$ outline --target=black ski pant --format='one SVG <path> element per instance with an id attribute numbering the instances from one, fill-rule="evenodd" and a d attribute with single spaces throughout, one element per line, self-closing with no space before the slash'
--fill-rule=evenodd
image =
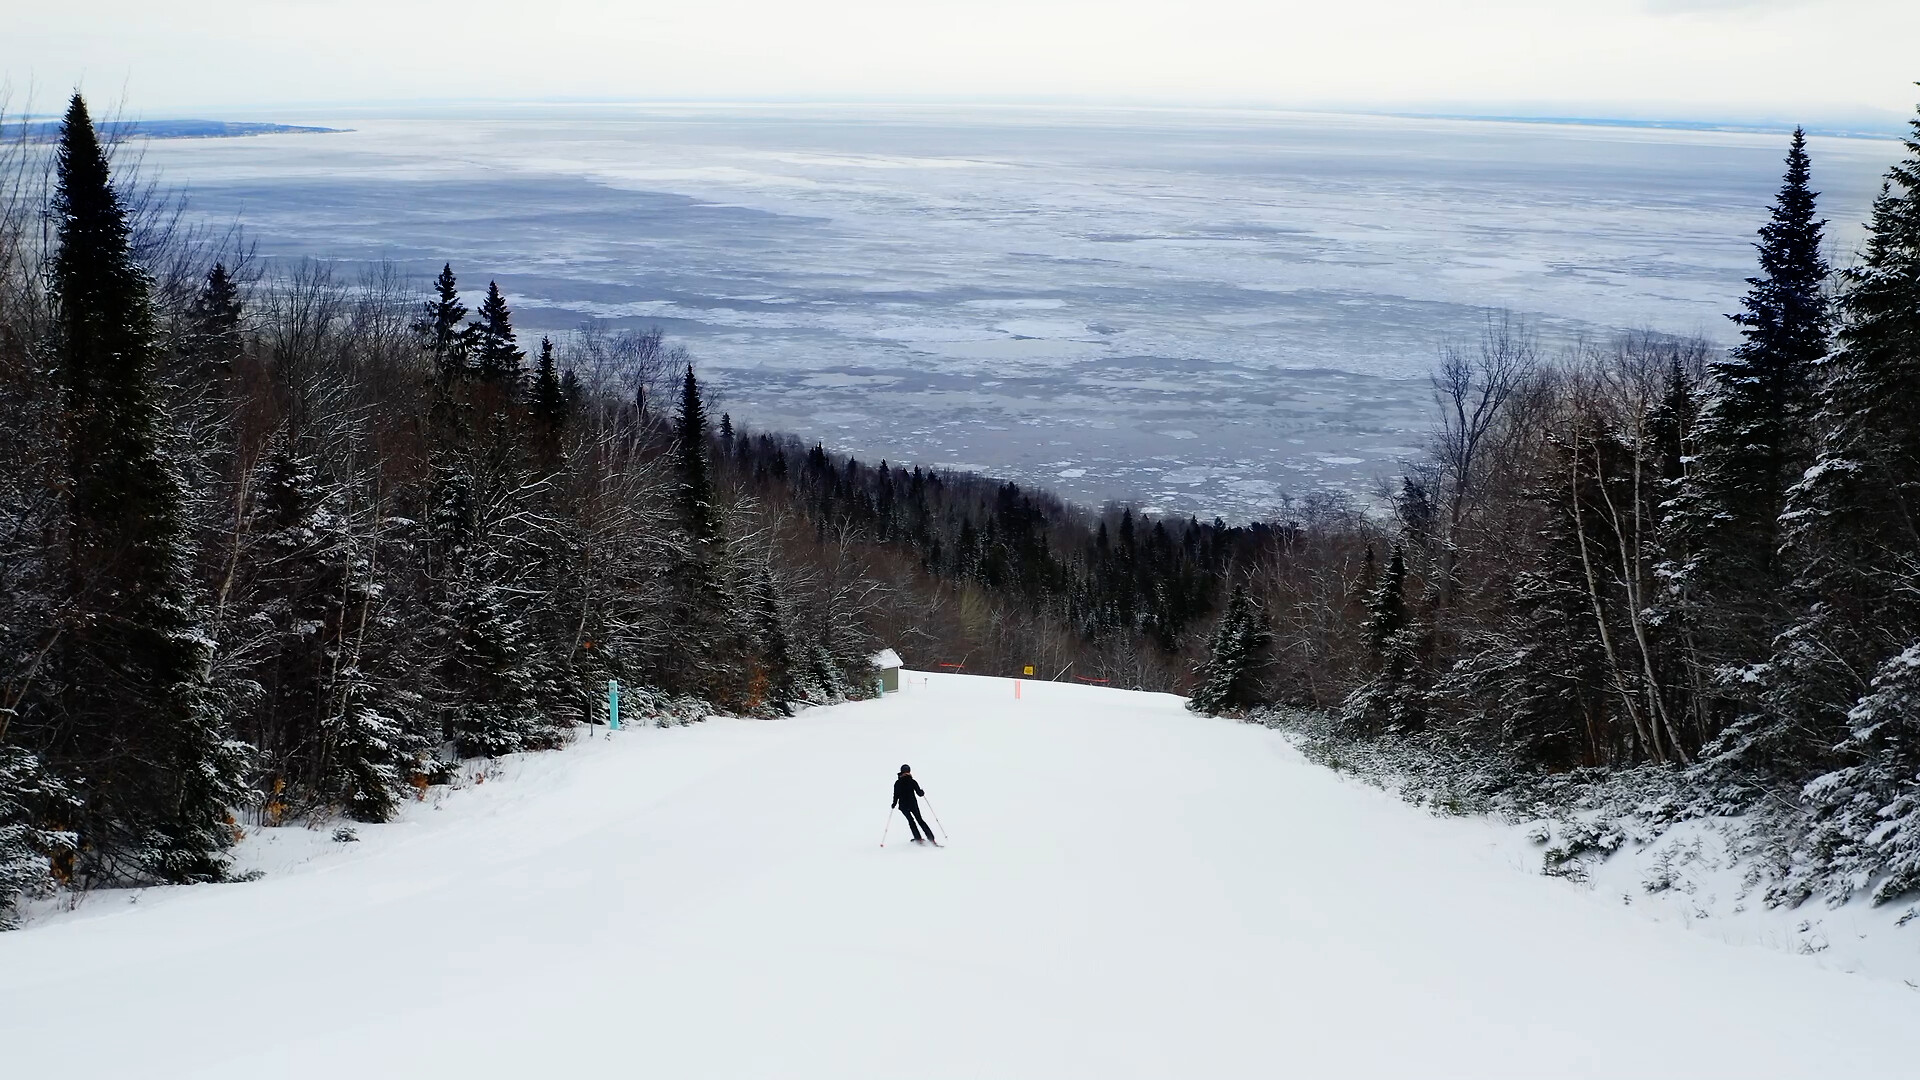
<path id="1" fill-rule="evenodd" d="M 899 805 L 899 809 L 906 818 L 915 840 L 922 840 L 923 830 L 926 839 L 934 839 L 933 829 L 927 823 L 916 803 L 910 802 Z"/>

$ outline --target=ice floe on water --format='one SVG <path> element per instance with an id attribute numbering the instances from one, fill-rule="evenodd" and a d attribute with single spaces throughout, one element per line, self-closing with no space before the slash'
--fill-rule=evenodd
<path id="1" fill-rule="evenodd" d="M 290 118 L 354 129 L 343 134 L 159 142 L 145 149 L 145 165 L 191 190 L 196 209 L 221 225 L 241 217 L 264 256 L 393 261 L 424 278 L 449 260 L 472 289 L 498 279 L 527 334 L 564 332 L 589 319 L 665 330 L 723 387 L 736 424 L 791 430 L 869 459 L 979 468 L 1091 502 L 1142 497 L 1172 510 L 1241 517 L 1272 512 L 1281 493 L 1328 484 L 1361 493 L 1421 439 L 1433 407 L 1424 378 L 1442 341 L 1472 341 L 1489 306 L 1530 318 L 1550 347 L 1643 327 L 1724 339 L 1781 166 L 1781 135 L 1217 111 L 659 106 Z M 1841 250 L 1849 248 L 1896 143 L 1814 138 L 1814 176 Z M 1187 470 L 1171 489 L 1138 466 L 1168 452 Z M 1254 460 L 1230 482 L 1212 463 Z"/>

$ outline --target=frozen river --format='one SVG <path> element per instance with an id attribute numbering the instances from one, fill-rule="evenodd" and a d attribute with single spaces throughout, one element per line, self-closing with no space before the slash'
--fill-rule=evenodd
<path id="1" fill-rule="evenodd" d="M 1330 484 L 1360 491 L 1419 442 L 1431 407 L 1425 377 L 1442 341 L 1472 342 L 1489 307 L 1520 312 L 1553 344 L 1644 328 L 1724 339 L 1786 151 L 1783 135 L 1277 113 L 945 107 L 575 106 L 282 118 L 353 129 L 343 134 L 152 142 L 145 158 L 215 220 L 242 219 L 266 256 L 395 261 L 422 280 L 450 259 L 468 289 L 499 280 L 525 333 L 566 331 L 594 319 L 622 328 L 656 325 L 687 346 L 739 424 L 792 431 L 868 458 L 973 468 L 1053 488 L 1083 503 L 1129 497 L 1151 507 L 1241 517 L 1268 512 L 1284 494 Z M 1845 260 L 1882 170 L 1899 155 L 1891 140 L 1813 138 L 1814 175 Z"/>

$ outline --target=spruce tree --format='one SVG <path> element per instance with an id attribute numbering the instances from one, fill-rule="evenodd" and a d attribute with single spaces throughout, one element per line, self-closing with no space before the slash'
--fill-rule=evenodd
<path id="1" fill-rule="evenodd" d="M 1376 657 L 1384 656 L 1392 639 L 1408 626 L 1408 617 L 1404 594 L 1406 571 L 1403 545 L 1395 543 L 1391 549 L 1387 567 L 1368 603 L 1368 615 L 1366 625 L 1366 643 L 1369 653 Z"/>
<path id="2" fill-rule="evenodd" d="M 782 599 L 770 572 L 763 568 L 755 579 L 752 614 L 753 632 L 759 660 L 757 695 L 763 707 L 780 715 L 791 715 L 793 702 L 800 696 L 796 685 L 794 648 Z"/>
<path id="3" fill-rule="evenodd" d="M 496 282 L 490 282 L 487 295 L 479 311 L 479 319 L 469 326 L 472 363 L 475 372 L 482 382 L 500 387 L 511 393 L 517 392 L 524 378 L 524 352 L 518 347 L 508 306 Z"/>
<path id="4" fill-rule="evenodd" d="M 69 474 L 66 529 L 68 576 L 76 616 L 62 642 L 60 669 L 65 759 L 86 761 L 82 844 L 100 868 L 175 881 L 211 880 L 224 876 L 231 833 L 227 807 L 239 801 L 245 748 L 228 739 L 208 681 L 211 644 L 195 607 L 179 477 L 162 452 L 162 414 L 153 383 L 159 353 L 147 275 L 131 251 L 129 223 L 82 98 L 75 94 L 66 115 L 57 160 L 58 248 L 53 261 L 53 286 L 58 308 L 58 377 L 65 409 Z"/>
<path id="5" fill-rule="evenodd" d="M 181 351 L 184 357 L 198 369 L 196 373 L 202 377 L 231 370 L 240 353 L 242 305 L 238 285 L 223 263 L 217 262 L 209 272 L 188 313 Z"/>
<path id="6" fill-rule="evenodd" d="M 1440 690 L 1470 713 L 1497 720 L 1497 743 L 1523 763 L 1558 769 L 1599 762 L 1610 748 L 1597 742 L 1613 701 L 1603 648 L 1597 634 L 1571 515 L 1566 505 L 1553 506 L 1539 535 L 1536 562 L 1515 576 L 1503 621 L 1493 632 L 1476 635 L 1470 652 L 1447 672 Z"/>
<path id="7" fill-rule="evenodd" d="M 1373 677 L 1348 697 L 1341 710 L 1349 723 L 1362 733 L 1375 734 L 1383 730 L 1410 731 L 1423 725 L 1426 689 L 1421 683 L 1422 639 L 1406 600 L 1406 570 L 1404 545 L 1396 542 L 1391 551 L 1387 566 L 1367 606 L 1368 614 L 1364 629 L 1366 647 L 1374 669 Z"/>
<path id="8" fill-rule="evenodd" d="M 525 587 L 526 560 L 499 518 L 518 519 L 526 515 L 511 509 L 502 515 L 483 479 L 463 461 L 439 467 L 429 527 L 437 557 L 433 572 L 439 646 L 438 667 L 447 702 L 445 733 L 462 756 L 495 756 L 533 748 L 544 742 L 548 733 L 538 706 L 538 642 L 533 638 L 526 611 L 532 590 Z"/>
<path id="9" fill-rule="evenodd" d="M 705 546 L 717 537 L 719 529 L 707 444 L 707 419 L 692 365 L 688 365 L 685 371 L 680 409 L 675 430 L 675 458 L 680 476 L 678 500 L 683 528 L 696 545 Z"/>
<path id="10" fill-rule="evenodd" d="M 1920 890 L 1920 695 L 1920 489 L 1920 121 L 1917 117 L 1905 142 L 1907 157 L 1892 169 L 1874 205 L 1865 257 L 1845 274 L 1838 347 L 1819 397 L 1819 449 L 1813 466 L 1790 493 L 1784 515 L 1786 554 L 1797 571 L 1791 594 L 1807 608 L 1779 640 L 1759 713 L 1731 729 L 1722 760 L 1781 771 L 1827 768 L 1804 792 L 1818 825 L 1815 866 L 1830 870 L 1842 895 L 1885 873 L 1874 889 L 1877 902 Z"/>
<path id="11" fill-rule="evenodd" d="M 470 330 L 462 323 L 469 311 L 460 299 L 456 278 L 449 262 L 435 280 L 435 297 L 425 302 L 421 320 L 414 325 L 433 357 L 438 370 L 444 381 L 468 372 L 468 354 L 472 343 Z"/>
<path id="12" fill-rule="evenodd" d="M 557 433 L 566 423 L 570 404 L 561 379 L 557 372 L 551 340 L 543 336 L 529 400 L 529 406 L 535 423 L 545 434 Z"/>
<path id="13" fill-rule="evenodd" d="M 1210 643 L 1207 655 L 1195 672 L 1195 687 L 1186 707 L 1199 714 L 1243 713 L 1259 703 L 1258 671 L 1271 636 L 1266 617 L 1242 584 L 1235 584 Z"/>
<path id="14" fill-rule="evenodd" d="M 1787 595 L 1802 611 L 1777 641 L 1771 663 L 1760 673 L 1764 688 L 1760 707 L 1730 728 L 1719 750 L 1721 764 L 1788 775 L 1836 764 L 1835 748 L 1847 735 L 1846 717 L 1884 662 L 1920 637 L 1920 542 L 1920 360 L 1920 118 L 1905 142 L 1907 157 L 1892 169 L 1873 208 L 1862 262 L 1844 274 L 1837 353 L 1825 364 L 1815 420 L 1819 448 L 1804 478 L 1788 491 L 1782 519 L 1783 556 L 1794 573 Z"/>
<path id="15" fill-rule="evenodd" d="M 0 931 L 15 928 L 17 903 L 44 889 L 49 883 L 49 864 L 69 865 L 75 852 L 77 838 L 71 832 L 46 826 L 49 821 L 71 820 L 78 807 L 69 791 L 36 756 L 19 747 L 0 743 Z M 4 718 L 0 716 L 0 737 L 6 733 Z"/>
<path id="16" fill-rule="evenodd" d="M 1778 598 L 1787 578 L 1777 560 L 1781 515 L 1790 488 L 1813 461 L 1812 394 L 1816 375 L 1829 349 L 1831 316 L 1825 291 L 1830 272 L 1821 251 L 1824 222 L 1817 217 L 1804 134 L 1797 128 L 1790 144 L 1784 179 L 1757 245 L 1761 275 L 1749 279 L 1742 312 L 1731 317 L 1741 328 L 1742 342 L 1710 366 L 1711 394 L 1696 434 L 1691 472 L 1679 493 L 1669 548 L 1684 545 L 1685 551 L 1673 551 L 1672 605 L 1697 645 L 1703 665 L 1719 672 L 1708 710 L 1716 727 L 1745 698 L 1746 670 L 1764 659 L 1781 616 Z"/>

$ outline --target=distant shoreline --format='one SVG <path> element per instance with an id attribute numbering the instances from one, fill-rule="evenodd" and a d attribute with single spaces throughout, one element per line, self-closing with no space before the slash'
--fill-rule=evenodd
<path id="1" fill-rule="evenodd" d="M 1146 103 L 1099 103 L 1064 101 L 847 101 L 653 100 L 615 101 L 581 100 L 476 101 L 448 100 L 443 101 L 335 106 L 339 110 L 381 119 L 426 118 L 438 114 L 492 115 L 490 110 L 629 108 L 733 107 L 861 108 L 955 108 L 1222 113 L 1311 115 L 1677 131 L 1688 132 L 1773 135 L 1790 133 L 1796 125 L 1788 120 L 1735 120 L 1615 117 L 1602 115 L 1546 115 L 1498 112 L 1387 110 L 1365 108 L 1252 106 Z M 239 137 L 266 134 L 315 134 L 347 132 L 354 129 L 272 123 L 182 119 L 98 124 L 100 132 L 116 136 L 167 139 Z M 1811 136 L 1871 139 L 1899 139 L 1907 132 L 1908 119 L 1891 115 L 1884 121 L 1866 118 L 1817 120 L 1799 125 Z M 57 136 L 59 120 L 49 115 L 29 116 L 23 121 L 30 141 L 44 141 Z M 22 122 L 0 123 L 0 138 L 19 138 Z"/>
<path id="2" fill-rule="evenodd" d="M 192 119 L 177 120 L 133 121 L 99 124 L 97 128 L 102 136 L 111 139 L 137 138 L 160 139 L 189 139 L 246 137 L 270 134 L 319 134 L 342 133 L 350 129 L 258 122 L 232 122 Z M 61 125 L 59 120 L 35 120 L 0 126 L 0 139 L 12 140 L 24 137 L 29 142 L 51 141 L 58 138 Z"/>
<path id="3" fill-rule="evenodd" d="M 1429 113 L 1395 112 L 1352 115 L 1379 115 L 1402 119 L 1441 120 L 1569 126 L 1649 129 L 1747 134 L 1786 134 L 1793 130 L 1794 125 L 1785 123 L 1744 123 L 1705 121 L 1513 115 L 1494 115 L 1467 113 Z M 1902 127 L 1836 127 L 1815 124 L 1802 126 L 1809 136 L 1886 139 L 1900 137 Z"/>

